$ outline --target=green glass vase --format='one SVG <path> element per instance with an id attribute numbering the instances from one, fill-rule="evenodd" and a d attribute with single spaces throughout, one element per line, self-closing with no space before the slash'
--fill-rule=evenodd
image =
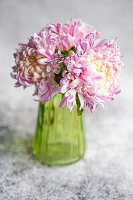
<path id="1" fill-rule="evenodd" d="M 65 107 L 59 110 L 58 106 L 61 101 L 62 97 L 61 93 L 53 97 L 49 102 L 45 103 L 39 103 L 38 117 L 37 122 L 36 128 L 36 132 L 33 144 L 33 154 L 43 163 L 47 165 L 53 165 L 51 166 L 61 165 L 65 165 L 73 163 L 77 161 L 83 156 L 85 148 L 85 139 L 83 122 L 82 115 L 78 116 L 77 113 L 77 107 L 76 105 L 74 106 L 72 111 L 70 113 L 65 105 Z"/>

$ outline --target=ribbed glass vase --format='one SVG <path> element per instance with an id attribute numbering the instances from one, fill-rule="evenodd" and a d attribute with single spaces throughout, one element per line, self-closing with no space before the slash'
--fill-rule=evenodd
<path id="1" fill-rule="evenodd" d="M 65 165 L 70 164 L 77 161 L 83 156 L 85 148 L 85 140 L 83 122 L 82 115 L 78 116 L 77 113 L 77 106 L 75 105 L 72 110 L 73 111 L 69 112 L 66 106 L 62 109 L 58 109 L 58 106 L 61 101 L 62 97 L 62 95 L 60 94 L 55 96 L 48 102 L 46 103 L 39 103 L 38 117 L 37 122 L 36 128 L 36 132 L 33 145 L 33 152 L 39 160 L 43 163 L 47 165 L 54 165 L 52 166 L 61 165 Z"/>

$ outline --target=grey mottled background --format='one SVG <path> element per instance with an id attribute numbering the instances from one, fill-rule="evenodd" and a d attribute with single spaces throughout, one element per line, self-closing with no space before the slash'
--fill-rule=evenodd
<path id="1" fill-rule="evenodd" d="M 68 1 L 59 0 L 0 0 L 0 200 L 125 200 L 133 200 L 133 77 L 133 21 L 133 0 L 66 0 Z M 86 145 L 86 153 L 84 159 L 77 163 L 66 167 L 58 168 L 52 168 L 39 164 L 32 156 L 32 139 L 34 135 L 35 125 L 37 113 L 37 104 L 33 99 L 32 95 L 33 89 L 29 88 L 25 91 L 21 88 L 16 89 L 13 87 L 14 81 L 10 77 L 11 68 L 14 64 L 12 53 L 19 42 L 27 42 L 27 38 L 33 33 L 38 31 L 47 23 L 60 21 L 64 22 L 70 18 L 80 18 L 90 24 L 95 26 L 105 38 L 112 38 L 118 36 L 118 42 L 121 47 L 121 51 L 124 57 L 123 60 L 126 66 L 123 70 L 121 83 L 122 93 L 118 96 L 114 102 L 105 103 L 105 109 L 99 107 L 92 116 L 88 110 L 85 113 Z"/>

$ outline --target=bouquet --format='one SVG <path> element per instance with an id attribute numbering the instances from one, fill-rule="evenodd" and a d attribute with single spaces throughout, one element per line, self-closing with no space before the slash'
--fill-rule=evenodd
<path id="1" fill-rule="evenodd" d="M 121 67 L 123 64 L 121 60 L 121 56 L 118 45 L 116 43 L 116 38 L 111 40 L 103 39 L 98 31 L 80 20 L 71 20 L 66 23 L 47 24 L 39 33 L 34 33 L 29 39 L 27 44 L 20 43 L 14 54 L 15 61 L 15 65 L 11 74 L 12 78 L 16 80 L 15 87 L 21 87 L 26 88 L 34 85 L 35 89 L 34 95 L 36 95 L 36 101 L 43 102 L 48 102 L 55 94 L 62 94 L 62 99 L 58 107 L 62 108 L 66 105 L 70 112 L 71 112 L 74 105 L 77 104 L 78 112 L 80 113 L 88 106 L 92 113 L 99 104 L 103 106 L 105 101 L 112 101 L 117 94 L 120 93 L 120 77 Z"/>

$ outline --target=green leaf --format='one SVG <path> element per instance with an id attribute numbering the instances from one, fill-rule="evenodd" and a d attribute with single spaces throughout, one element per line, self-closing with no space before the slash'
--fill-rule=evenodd
<path id="1" fill-rule="evenodd" d="M 70 49 L 73 51 L 75 51 L 75 46 L 74 46 Z"/>
<path id="2" fill-rule="evenodd" d="M 65 69 L 67 72 L 67 68 L 65 64 L 63 63 L 62 62 L 61 70 L 59 74 L 55 74 L 54 80 L 59 84 L 60 84 L 60 80 L 62 79 L 62 74 Z"/>
<path id="3" fill-rule="evenodd" d="M 58 53 L 58 49 L 55 49 L 54 53 Z"/>
<path id="4" fill-rule="evenodd" d="M 71 55 L 71 51 L 69 50 L 67 51 L 62 51 L 61 53 L 61 57 L 64 57 L 62 58 L 67 57 Z"/>
<path id="5" fill-rule="evenodd" d="M 80 116 L 82 114 L 83 110 L 82 108 L 80 111 L 79 107 L 80 109 L 80 103 L 79 98 L 77 92 L 76 94 L 76 98 L 77 110 L 77 115 Z"/>

